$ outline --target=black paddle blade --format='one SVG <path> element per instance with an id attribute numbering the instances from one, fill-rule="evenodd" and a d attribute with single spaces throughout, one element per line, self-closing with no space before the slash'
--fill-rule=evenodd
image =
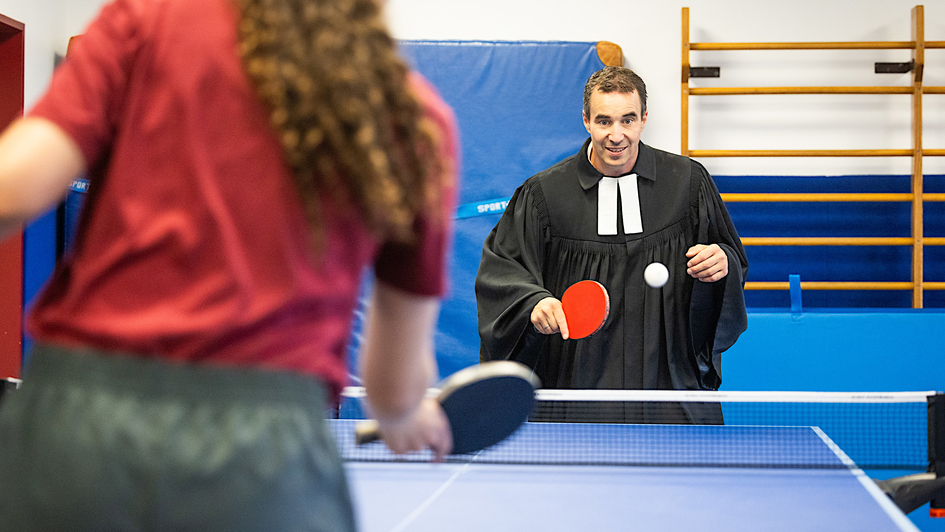
<path id="1" fill-rule="evenodd" d="M 463 454 L 479 451 L 500 442 L 516 431 L 532 412 L 535 400 L 534 396 L 535 386 L 533 380 L 514 375 L 496 376 L 470 383 L 441 399 L 441 404 L 450 422 L 453 435 L 453 454 Z"/>

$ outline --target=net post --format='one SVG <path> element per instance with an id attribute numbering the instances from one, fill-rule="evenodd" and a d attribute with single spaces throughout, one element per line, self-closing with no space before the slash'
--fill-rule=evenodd
<path id="1" fill-rule="evenodd" d="M 929 473 L 935 473 L 936 478 L 945 477 L 945 394 L 937 393 L 928 397 L 928 431 Z M 945 496 L 934 497 L 930 502 L 930 517 L 945 518 Z"/>

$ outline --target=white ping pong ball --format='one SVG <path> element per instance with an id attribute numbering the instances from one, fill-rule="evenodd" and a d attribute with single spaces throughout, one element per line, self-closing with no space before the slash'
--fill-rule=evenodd
<path id="1" fill-rule="evenodd" d="M 659 288 L 665 285 L 669 277 L 668 269 L 662 263 L 654 262 L 647 266 L 644 272 L 644 278 L 647 284 L 648 285 L 653 288 Z"/>

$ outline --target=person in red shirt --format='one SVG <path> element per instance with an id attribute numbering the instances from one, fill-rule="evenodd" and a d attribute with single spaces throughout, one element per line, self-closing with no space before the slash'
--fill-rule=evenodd
<path id="1" fill-rule="evenodd" d="M 406 69 L 385 26 L 376 0 L 112 0 L 79 39 L 35 108 L 0 136 L 0 234 L 7 234 L 60 201 L 73 177 L 86 173 L 91 184 L 75 243 L 32 308 L 26 325 L 36 344 L 25 371 L 23 389 L 5 398 L 0 413 L 0 517 L 14 530 L 353 530 L 354 520 L 340 461 L 323 417 L 346 382 L 345 350 L 364 270 L 371 267 L 375 277 L 360 362 L 371 413 L 379 422 L 386 442 L 397 453 L 429 448 L 439 460 L 452 449 L 448 423 L 437 403 L 423 398 L 436 373 L 432 341 L 439 301 L 446 290 L 445 257 L 450 241 L 458 151 L 454 115 L 425 80 Z"/>

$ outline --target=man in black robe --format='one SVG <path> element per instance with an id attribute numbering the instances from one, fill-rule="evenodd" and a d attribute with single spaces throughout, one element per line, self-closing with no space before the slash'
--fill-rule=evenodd
<path id="1" fill-rule="evenodd" d="M 476 286 L 482 361 L 510 359 L 532 366 L 546 388 L 605 389 L 665 389 L 716 390 L 721 382 L 721 355 L 748 326 L 743 290 L 748 264 L 741 242 L 709 173 L 696 161 L 645 146 L 639 139 L 647 119 L 645 84 L 627 68 L 607 67 L 592 76 L 585 87 L 583 120 L 590 137 L 575 155 L 530 178 L 517 189 L 501 219 L 485 241 Z M 569 341 L 559 298 L 570 285 L 585 278 L 601 282 L 610 294 L 610 315 L 600 331 L 585 339 Z M 721 423 L 721 409 L 716 405 L 670 405 L 620 418 L 635 421 Z M 670 280 L 659 289 L 644 283 L 644 268 L 655 261 L 667 266 Z"/>

